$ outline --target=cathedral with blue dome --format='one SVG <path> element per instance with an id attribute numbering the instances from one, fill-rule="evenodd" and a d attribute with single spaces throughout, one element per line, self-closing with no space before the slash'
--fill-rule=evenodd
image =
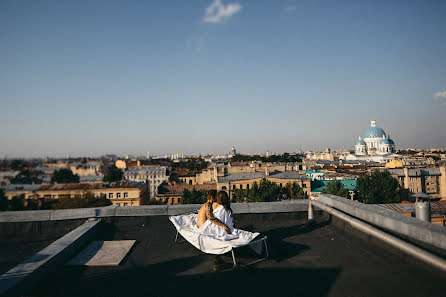
<path id="1" fill-rule="evenodd" d="M 356 142 L 354 155 L 349 155 L 346 159 L 355 160 L 368 160 L 373 161 L 384 162 L 395 157 L 395 143 L 390 137 L 383 129 L 376 125 L 376 121 L 372 120 L 370 126 L 365 131 L 362 137 L 360 135 Z"/>

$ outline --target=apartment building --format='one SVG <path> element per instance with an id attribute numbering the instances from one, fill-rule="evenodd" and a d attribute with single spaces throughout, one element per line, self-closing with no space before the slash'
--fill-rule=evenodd
<path id="1" fill-rule="evenodd" d="M 144 183 L 140 183 L 127 181 L 119 181 L 121 182 L 103 183 L 83 183 L 61 184 L 52 184 L 42 185 L 25 198 L 37 199 L 38 198 L 51 199 L 74 198 L 82 198 L 91 195 L 94 197 L 101 197 L 109 199 L 113 205 L 122 206 L 138 206 L 143 204 L 148 198 L 146 185 Z"/>
<path id="2" fill-rule="evenodd" d="M 400 187 L 407 190 L 406 196 L 409 196 L 415 193 L 422 192 L 429 194 L 433 198 L 439 198 L 445 201 L 446 197 L 446 166 L 442 166 L 438 167 L 414 168 L 402 168 L 388 169 L 391 175 L 399 181 Z"/>
<path id="3" fill-rule="evenodd" d="M 149 198 L 153 200 L 158 192 L 158 187 L 164 182 L 169 180 L 168 171 L 168 167 L 164 166 L 153 166 L 151 167 L 143 167 L 128 169 L 124 170 L 124 179 L 126 180 L 145 183 L 147 185 Z"/>

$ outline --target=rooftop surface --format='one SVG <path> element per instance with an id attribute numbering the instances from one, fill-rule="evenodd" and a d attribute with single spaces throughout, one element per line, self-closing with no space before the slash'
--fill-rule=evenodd
<path id="1" fill-rule="evenodd" d="M 55 221 L 39 222 L 38 224 L 30 222 L 16 223 L 0 223 L 0 275 L 6 272 L 35 254 L 69 232 L 82 224 L 86 220 L 71 220 L 69 221 Z"/>
<path id="2" fill-rule="evenodd" d="M 169 296 L 210 294 L 220 296 L 312 295 L 317 296 L 443 296 L 446 289 L 446 274 L 412 258 L 372 237 L 367 236 L 335 218 L 330 219 L 327 213 L 317 211 L 315 224 L 306 224 L 307 212 L 243 214 L 234 214 L 237 227 L 247 230 L 260 232 L 268 236 L 270 259 L 249 267 L 229 268 L 216 272 L 212 270 L 214 256 L 202 253 L 188 243 L 174 243 L 176 231 L 166 216 L 128 217 L 105 218 L 101 232 L 96 236 L 95 240 L 121 240 L 136 239 L 137 243 L 119 267 L 79 267 L 65 266 L 47 276 L 30 294 L 36 296 Z M 241 250 L 237 252 L 241 264 L 253 256 L 247 251 Z M 227 263 L 232 263 L 228 254 L 223 260 Z"/>

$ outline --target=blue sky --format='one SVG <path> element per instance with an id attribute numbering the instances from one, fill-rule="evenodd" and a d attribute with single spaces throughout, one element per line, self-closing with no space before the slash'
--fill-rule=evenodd
<path id="1" fill-rule="evenodd" d="M 110 153 L 122 154 L 204 153 L 227 152 L 234 145 L 240 152 L 293 151 L 300 149 L 353 148 L 356 139 L 368 126 L 372 117 L 395 140 L 397 147 L 446 147 L 446 1 L 214 1 L 11 1 L 1 0 L 0 8 L 0 157 L 87 155 Z"/>

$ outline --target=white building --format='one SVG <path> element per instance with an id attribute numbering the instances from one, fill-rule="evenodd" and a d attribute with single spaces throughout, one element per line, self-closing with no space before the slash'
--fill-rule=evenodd
<path id="1" fill-rule="evenodd" d="M 355 149 L 355 154 L 346 156 L 346 160 L 360 160 L 380 162 L 383 163 L 398 157 L 395 153 L 395 143 L 384 130 L 376 125 L 376 121 L 372 119 L 370 127 L 367 128 L 363 135 L 363 137 L 359 136 L 359 138 L 356 142 Z"/>
<path id="2" fill-rule="evenodd" d="M 148 188 L 149 196 L 152 200 L 157 195 L 159 185 L 161 185 L 164 181 L 168 181 L 169 178 L 168 173 L 168 168 L 164 166 L 160 166 L 156 167 L 143 167 L 128 169 L 124 170 L 124 179 L 139 182 L 143 182 L 147 184 Z"/>

